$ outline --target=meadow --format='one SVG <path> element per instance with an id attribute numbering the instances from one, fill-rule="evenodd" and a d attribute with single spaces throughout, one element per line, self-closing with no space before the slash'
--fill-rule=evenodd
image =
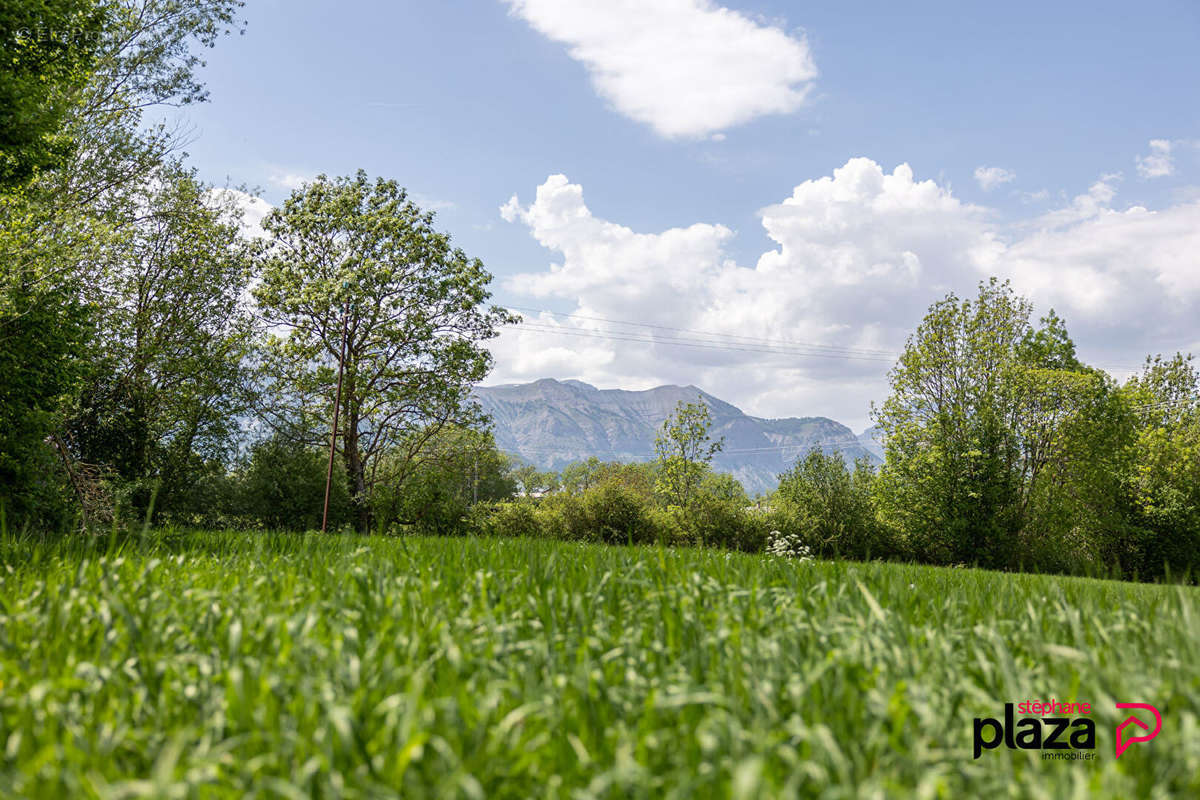
<path id="1" fill-rule="evenodd" d="M 1200 589 L 893 564 L 808 561 L 709 550 L 620 547 L 527 539 L 328 536 L 166 531 L 123 540 L 36 540 L 9 536 L 0 545 L 0 795 L 26 797 L 735 797 L 1200 797 Z M 1003 703 L 1051 699 L 1092 702 L 1098 740 L 1091 762 L 1042 761 L 1038 750 L 972 750 L 972 718 L 1003 716 Z M 1114 759 L 1115 702 L 1151 702 L 1163 712 L 1162 733 Z"/>

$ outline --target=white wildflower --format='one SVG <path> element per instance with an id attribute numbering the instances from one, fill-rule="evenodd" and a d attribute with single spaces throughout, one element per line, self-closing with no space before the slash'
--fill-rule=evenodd
<path id="1" fill-rule="evenodd" d="M 767 554 L 778 557 L 788 557 L 795 558 L 802 562 L 811 561 L 812 557 L 810 548 L 804 544 L 797 534 L 786 534 L 774 530 L 769 533 L 766 550 Z"/>

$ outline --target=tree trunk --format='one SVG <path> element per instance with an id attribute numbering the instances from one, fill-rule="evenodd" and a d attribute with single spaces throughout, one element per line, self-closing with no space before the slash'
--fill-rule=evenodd
<path id="1" fill-rule="evenodd" d="M 344 457 L 349 483 L 350 498 L 357 517 L 357 528 L 361 534 L 369 531 L 371 519 L 370 507 L 366 496 L 364 463 L 359 449 L 358 414 L 354 403 L 348 401 L 345 416 L 345 428 L 343 436 Z"/>

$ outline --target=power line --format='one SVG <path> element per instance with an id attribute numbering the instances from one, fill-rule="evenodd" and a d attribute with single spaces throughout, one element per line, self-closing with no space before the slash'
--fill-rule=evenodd
<path id="1" fill-rule="evenodd" d="M 662 330 L 716 338 L 700 339 L 692 337 L 656 337 L 649 333 L 634 331 L 609 331 L 589 329 L 576 329 L 569 331 L 548 324 L 530 320 L 522 314 L 523 322 L 517 331 L 524 329 L 557 335 L 567 335 L 644 343 L 663 344 L 719 350 L 888 362 L 893 362 L 901 355 L 901 351 L 841 346 L 795 340 L 757 337 L 585 315 L 514 305 L 509 305 L 507 309 L 513 311 L 552 315 L 552 316 L 656 330 Z M 1128 364 L 1093 364 L 1101 369 L 1117 371 L 1137 371 L 1141 367 Z"/>
<path id="2" fill-rule="evenodd" d="M 725 344 L 698 339 L 654 337 L 648 334 L 586 330 L 567 330 L 548 325 L 526 322 L 515 329 L 516 334 L 525 332 L 629 342 L 684 347 L 730 352 L 747 352 L 780 355 L 886 362 L 891 363 L 894 359 L 889 357 L 815 352 L 764 345 L 756 346 L 739 346 L 735 343 Z"/>
<path id="3" fill-rule="evenodd" d="M 898 351 L 878 349 L 849 347 L 785 339 L 775 339 L 668 326 L 649 323 L 583 315 L 519 306 L 508 306 L 509 310 L 552 315 L 553 316 L 660 330 L 694 334 L 703 336 L 718 337 L 714 344 L 721 343 L 726 340 L 732 343 L 744 343 L 820 349 L 857 355 L 896 356 L 901 355 Z"/>

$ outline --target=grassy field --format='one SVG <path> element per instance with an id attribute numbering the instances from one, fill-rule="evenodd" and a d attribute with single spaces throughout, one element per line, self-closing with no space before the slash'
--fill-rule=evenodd
<path id="1" fill-rule="evenodd" d="M 1200 797 L 1200 592 L 1194 589 L 879 564 L 807 563 L 705 551 L 610 548 L 525 540 L 327 538 L 213 533 L 158 534 L 114 548 L 7 541 L 0 544 L 0 795 L 30 797 L 656 797 L 660 796 L 983 797 Z M 1096 759 L 1091 762 L 1041 761 L 1038 752 L 997 748 L 972 758 L 972 718 L 1003 716 L 1003 703 L 1052 697 L 1095 705 Z M 1152 702 L 1164 715 L 1160 736 L 1114 759 L 1115 702 Z"/>

